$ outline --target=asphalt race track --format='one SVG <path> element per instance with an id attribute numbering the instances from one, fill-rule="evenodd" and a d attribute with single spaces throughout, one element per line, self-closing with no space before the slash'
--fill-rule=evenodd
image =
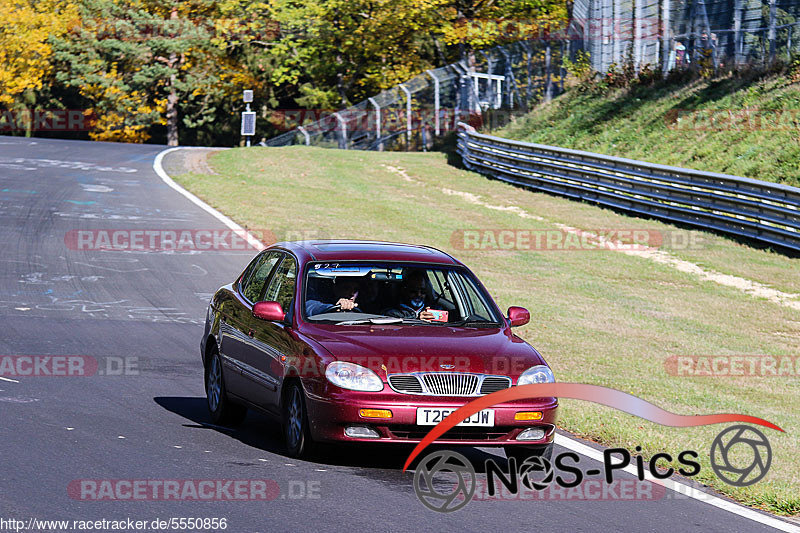
<path id="1" fill-rule="evenodd" d="M 446 515 L 429 510 L 414 495 L 411 474 L 400 471 L 409 450 L 337 449 L 317 462 L 296 461 L 284 456 L 278 424 L 251 411 L 243 428 L 232 430 L 212 426 L 206 411 L 199 346 L 208 298 L 217 287 L 233 279 L 253 255 L 253 251 L 134 252 L 73 249 L 66 235 L 77 229 L 222 229 L 222 223 L 169 187 L 153 172 L 153 160 L 164 147 L 0 137 L 0 272 L 1 356 L 40 355 L 90 356 L 100 364 L 93 376 L 21 376 L 0 382 L 0 420 L 2 435 L 0 470 L 0 518 L 60 520 L 226 518 L 229 532 L 319 531 L 671 531 L 759 531 L 767 526 L 696 500 L 667 495 L 657 501 L 473 501 L 463 509 Z M 281 490 L 271 501 L 87 501 L 67 488 L 83 480 L 273 480 Z M 503 451 L 461 451 L 479 462 L 494 453 L 503 464 Z M 598 466 L 587 458 L 584 469 Z M 120 362 L 130 367 L 119 375 Z"/>

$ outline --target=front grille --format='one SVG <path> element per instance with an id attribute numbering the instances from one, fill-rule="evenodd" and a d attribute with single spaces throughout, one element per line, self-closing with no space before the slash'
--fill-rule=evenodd
<path id="1" fill-rule="evenodd" d="M 413 375 L 394 375 L 389 377 L 389 383 L 391 387 L 399 392 L 414 394 L 421 394 L 423 391 L 422 386 L 418 378 Z"/>
<path id="2" fill-rule="evenodd" d="M 422 378 L 426 388 L 430 394 L 436 395 L 461 396 L 474 395 L 478 384 L 478 376 L 473 374 L 451 373 L 427 373 L 422 375 Z"/>
<path id="3" fill-rule="evenodd" d="M 511 380 L 507 377 L 491 376 L 486 376 L 481 385 L 480 394 L 483 395 L 489 394 L 504 389 L 510 388 L 511 384 Z"/>
<path id="4" fill-rule="evenodd" d="M 511 387 L 511 379 L 505 376 L 489 376 L 481 374 L 450 372 L 434 372 L 428 373 L 418 372 L 406 374 L 393 374 L 388 377 L 389 384 L 394 391 L 406 394 L 415 394 L 433 396 L 480 396 Z"/>

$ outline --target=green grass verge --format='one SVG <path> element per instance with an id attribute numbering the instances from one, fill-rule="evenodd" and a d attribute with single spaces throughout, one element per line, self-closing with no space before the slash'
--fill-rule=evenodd
<path id="1" fill-rule="evenodd" d="M 474 228 L 552 229 L 559 223 L 586 229 L 650 229 L 680 231 L 667 224 L 628 217 L 603 209 L 521 189 L 449 166 L 443 154 L 353 152 L 302 147 L 236 149 L 213 154 L 209 161 L 217 175 L 184 174 L 175 180 L 244 226 L 270 229 L 279 238 L 301 236 L 389 240 L 432 245 L 456 255 L 474 270 L 501 306 L 522 305 L 531 310 L 532 323 L 516 331 L 544 354 L 559 380 L 604 385 L 634 394 L 671 411 L 684 414 L 745 413 L 767 418 L 787 430 L 785 434 L 767 430 L 775 454 L 768 478 L 748 488 L 735 488 L 718 480 L 708 465 L 708 449 L 721 426 L 684 429 L 667 428 L 588 402 L 563 400 L 560 426 L 576 434 L 607 445 L 642 446 L 645 457 L 664 450 L 674 455 L 685 448 L 699 451 L 703 465 L 700 481 L 741 502 L 782 514 L 800 514 L 800 441 L 800 381 L 795 377 L 739 378 L 692 378 L 671 376 L 665 369 L 665 359 L 673 355 L 759 354 L 800 355 L 800 312 L 641 258 L 610 251 L 461 251 L 450 242 L 454 231 Z M 718 271 L 729 272 L 785 290 L 800 290 L 797 274 L 800 261 L 702 232 L 687 232 L 701 238 L 702 248 L 670 252 Z M 511 211 L 486 206 L 515 206 L 542 219 L 523 218 Z M 388 167 L 404 168 L 410 181 Z"/>
<path id="2" fill-rule="evenodd" d="M 612 90 L 602 94 L 573 87 L 548 105 L 544 105 L 495 133 L 503 137 L 630 158 L 663 164 L 724 173 L 800 186 L 800 84 L 783 75 L 760 77 L 752 75 L 694 82 L 686 85 L 659 83 L 653 86 Z"/>

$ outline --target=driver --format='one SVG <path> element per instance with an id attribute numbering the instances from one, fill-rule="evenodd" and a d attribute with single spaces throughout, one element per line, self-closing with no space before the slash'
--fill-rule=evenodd
<path id="1" fill-rule="evenodd" d="M 307 300 L 305 306 L 306 315 L 311 316 L 334 310 L 335 307 L 342 311 L 359 311 L 358 305 L 355 301 L 358 295 L 359 289 L 359 284 L 357 280 L 350 278 L 340 278 L 335 278 L 333 290 L 335 302 L 330 303 L 312 299 Z"/>
<path id="2" fill-rule="evenodd" d="M 383 314 L 394 317 L 403 318 L 418 318 L 424 320 L 432 320 L 436 317 L 429 311 L 425 301 L 427 294 L 426 278 L 427 278 L 426 272 L 422 270 L 413 270 L 405 278 L 401 287 L 401 301 L 396 307 L 385 310 Z"/>

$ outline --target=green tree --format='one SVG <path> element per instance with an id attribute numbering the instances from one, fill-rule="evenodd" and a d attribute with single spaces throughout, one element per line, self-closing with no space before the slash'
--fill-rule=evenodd
<path id="1" fill-rule="evenodd" d="M 299 0 L 272 0 L 272 17 L 280 23 L 281 37 L 271 50 L 277 65 L 270 78 L 273 83 L 286 88 L 285 95 L 296 95 L 295 100 L 298 104 L 310 107 L 338 107 L 346 105 L 353 99 L 363 99 L 383 89 L 402 82 L 431 66 L 434 60 L 430 47 L 430 33 L 436 26 L 438 0 L 319 0 L 311 2 Z"/>
<path id="2" fill-rule="evenodd" d="M 237 97 L 242 88 L 253 88 L 258 83 L 241 60 L 246 43 L 260 34 L 246 16 L 258 21 L 259 10 L 265 10 L 266 4 L 248 3 L 249 12 L 244 11 L 244 2 L 199 0 L 180 2 L 161 0 L 116 1 L 110 0 L 81 0 L 81 22 L 65 36 L 52 38 L 56 59 L 62 67 L 57 74 L 58 81 L 67 87 L 77 88 L 88 101 L 99 121 L 91 135 L 93 139 L 141 142 L 148 139 L 154 125 L 166 126 L 167 143 L 174 146 L 179 143 L 180 122 L 194 129 L 214 120 L 219 102 Z"/>
<path id="3" fill-rule="evenodd" d="M 375 94 L 379 91 L 405 81 L 428 68 L 445 64 L 470 55 L 473 49 L 489 47 L 502 41 L 514 41 L 538 36 L 565 25 L 568 4 L 562 0 L 317 0 L 312 2 L 300 0 L 271 0 L 272 16 L 280 23 L 281 37 L 270 49 L 275 65 L 270 81 L 284 89 L 283 95 L 295 95 L 296 103 L 309 107 L 340 107 Z"/>

